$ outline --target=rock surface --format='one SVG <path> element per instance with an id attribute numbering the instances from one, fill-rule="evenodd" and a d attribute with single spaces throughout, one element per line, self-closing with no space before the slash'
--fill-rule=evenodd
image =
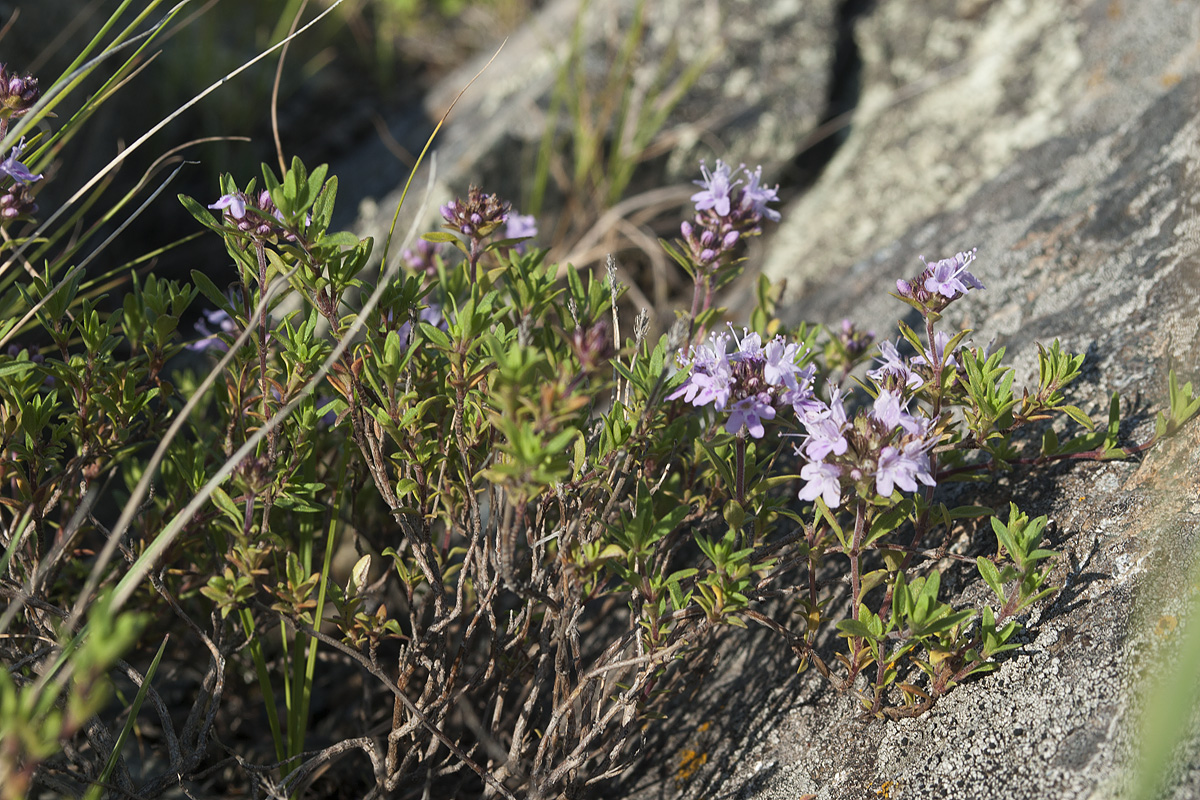
<path id="1" fill-rule="evenodd" d="M 1027 149 L 1055 137 L 1080 138 L 1109 130 L 1139 115 L 1154 98 L 1200 68 L 1200 6 L 1175 0 L 1093 0 L 1089 2 L 1002 0 L 934 0 L 930 2 L 883 3 L 856 21 L 855 38 L 862 61 L 862 84 L 849 135 L 815 185 L 790 207 L 763 270 L 774 279 L 788 277 L 793 292 L 864 258 L 936 214 L 962 206 Z"/>
<path id="2" fill-rule="evenodd" d="M 669 87 L 689 65 L 701 61 L 709 64 L 663 124 L 664 154 L 639 167 L 635 187 L 661 188 L 664 183 L 690 181 L 702 156 L 764 164 L 774 173 L 794 157 L 796 141 L 816 127 L 825 111 L 836 53 L 837 3 L 833 0 L 797 2 L 793 0 L 662 0 L 647 4 L 646 30 L 632 87 L 632 103 L 653 107 L 655 80 Z M 463 92 L 436 141 L 437 169 L 431 204 L 421 213 L 424 226 L 433 225 L 439 204 L 475 183 L 521 204 L 519 189 L 529 187 L 560 67 L 569 56 L 580 0 L 551 0 L 522 30 L 511 36 L 477 81 L 462 92 L 494 55 L 486 52 L 449 75 L 426 97 L 423 119 L 399 112 L 388 118 L 393 136 L 418 153 L 429 131 Z M 384 240 L 408 171 L 374 138 L 332 164 L 334 172 L 361 197 L 356 231 Z M 599 88 L 627 33 L 635 5 L 631 0 L 587 4 L 581 48 L 590 86 Z M 410 195 L 400 215 L 406 222 L 415 214 L 428 179 L 428 162 L 414 180 L 416 200 Z M 685 202 L 689 190 L 675 200 Z"/>

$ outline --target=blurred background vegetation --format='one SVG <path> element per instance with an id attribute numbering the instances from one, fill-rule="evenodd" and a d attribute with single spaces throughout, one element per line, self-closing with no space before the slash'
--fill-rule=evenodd
<path id="1" fill-rule="evenodd" d="M 421 116 L 421 97 L 433 82 L 482 48 L 492 47 L 540 6 L 541 0 L 348 0 L 288 47 L 279 83 L 278 120 L 285 153 L 315 166 L 371 137 L 384 137 L 397 157 L 398 178 L 411 143 L 391 140 L 383 114 L 406 109 Z M 126 146 L 199 92 L 286 36 L 295 23 L 303 25 L 331 6 L 333 0 L 190 0 L 133 68 L 113 97 L 101 104 L 84 137 L 71 141 L 58 155 L 38 198 L 41 209 L 53 209 Z M 220 173 L 230 172 L 243 181 L 259 174 L 259 163 L 276 164 L 270 105 L 280 56 L 272 55 L 193 107 L 125 161 L 107 191 L 115 199 L 131 189 L 164 153 L 180 148 L 171 158 L 156 165 L 156 186 L 175 163 L 189 161 L 166 192 L 215 199 Z M 43 88 L 49 87 L 114 12 L 120 11 L 119 25 L 131 24 L 154 0 L 36 0 L 0 3 L 0 59 L 11 71 L 37 76 Z M 155 202 L 101 258 L 92 274 L 103 274 L 197 232 L 194 221 L 174 202 Z M 138 266 L 167 278 L 225 260 L 216 237 L 203 237 L 183 248 L 164 252 Z M 98 69 L 78 97 L 95 92 L 121 61 Z M 147 29 L 176 6 L 177 0 L 160 1 L 139 27 Z M 435 120 L 412 126 L 418 135 L 429 133 Z M 77 105 L 75 100 L 57 113 L 68 116 Z"/>

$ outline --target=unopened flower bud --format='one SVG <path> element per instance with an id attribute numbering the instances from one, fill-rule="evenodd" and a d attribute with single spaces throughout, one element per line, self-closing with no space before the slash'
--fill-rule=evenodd
<path id="1" fill-rule="evenodd" d="M 23 183 L 17 182 L 7 188 L 0 196 L 0 218 L 7 222 L 23 216 L 30 216 L 37 212 L 38 207 L 27 185 Z"/>
<path id="2" fill-rule="evenodd" d="M 589 373 L 603 367 L 613 354 L 613 347 L 607 324 L 602 319 L 590 326 L 584 327 L 577 327 L 572 333 L 571 345 L 574 352 L 579 361 L 584 372 Z"/>
<path id="3" fill-rule="evenodd" d="M 5 66 L 0 63 L 0 116 L 20 116 L 29 110 L 36 102 L 40 94 L 37 79 L 30 75 L 21 76 L 16 74 L 9 74 Z"/>
<path id="4" fill-rule="evenodd" d="M 497 226 L 506 221 L 511 207 L 493 194 L 488 194 L 476 187 L 471 187 L 465 200 L 459 198 L 441 207 L 441 212 L 448 228 L 473 239 L 481 239 L 491 234 Z"/>

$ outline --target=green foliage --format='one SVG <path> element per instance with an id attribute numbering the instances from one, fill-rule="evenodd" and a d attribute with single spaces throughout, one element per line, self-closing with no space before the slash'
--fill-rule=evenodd
<path id="1" fill-rule="evenodd" d="M 1048 520 L 1011 509 L 1003 523 L 985 505 L 946 506 L 933 485 L 1065 460 L 1124 458 L 1150 445 L 1121 446 L 1119 397 L 1098 427 L 1064 391 L 1081 374 L 1083 356 L 1040 347 L 1037 388 L 1020 391 L 1002 348 L 991 354 L 969 344 L 966 330 L 935 340 L 937 314 L 924 309 L 925 332 L 900 326 L 907 344 L 926 355 L 945 340 L 939 363 L 909 361 L 918 381 L 898 380 L 911 424 L 898 435 L 859 410 L 885 400 L 883 382 L 849 382 L 876 353 L 859 333 L 806 324 L 787 331 L 774 314 L 782 289 L 760 278 L 750 327 L 765 343 L 797 345 L 791 365 L 830 403 L 829 380 L 850 404 L 842 451 L 859 460 L 832 492 L 797 501 L 814 464 L 792 445 L 816 425 L 783 402 L 760 438 L 730 423 L 725 405 L 693 406 L 685 385 L 704 367 L 678 363 L 725 315 L 714 299 L 740 272 L 736 254 L 702 267 L 683 243 L 663 246 L 694 280 L 694 305 L 669 334 L 650 340 L 643 319 L 624 340 L 608 328 L 622 288 L 501 238 L 500 223 L 425 235 L 446 249 L 428 273 L 398 275 L 394 257 L 374 269 L 374 241 L 333 229 L 338 178 L 295 159 L 280 175 L 266 165 L 251 181 L 221 176 L 222 209 L 182 195 L 179 200 L 207 235 L 220 237 L 233 270 L 196 269 L 187 283 L 134 274 L 118 303 L 88 279 L 70 247 L 51 259 L 46 248 L 66 234 L 15 229 L 0 251 L 42 265 L 36 274 L 13 269 L 0 281 L 0 332 L 30 344 L 0 352 L 0 506 L 5 670 L 0 671 L 0 789 L 6 799 L 43 791 L 69 752 L 86 761 L 92 797 L 110 784 L 133 793 L 123 750 L 148 698 L 159 715 L 170 768 L 147 784 L 165 792 L 211 769 L 209 738 L 229 734 L 224 703 L 264 709 L 272 741 L 236 742 L 225 791 L 269 780 L 271 795 L 300 796 L 316 771 L 351 746 L 371 756 L 370 791 L 391 796 L 445 777 L 500 796 L 573 796 L 595 777 L 621 771 L 630 740 L 712 664 L 717 640 L 751 624 L 765 625 L 875 718 L 915 715 L 1016 647 L 1017 618 L 1050 594 L 1054 552 L 1043 547 Z M 627 188 L 639 158 L 699 68 L 657 74 L 652 105 L 631 88 L 646 7 L 640 3 L 605 88 L 584 93 L 577 45 L 558 92 L 575 125 L 572 185 L 610 204 Z M 341 744 L 314 752 L 312 694 L 330 665 L 349 671 L 372 712 L 321 711 Z M 997 601 L 976 610 L 941 591 L 944 558 L 972 561 Z M 204 673 L 189 709 L 164 709 L 151 683 L 161 669 L 186 667 Z M 1200 410 L 1200 400 L 1173 375 L 1155 439 L 1175 432 Z M 885 459 L 908 447 L 927 460 L 929 481 L 877 482 Z M 197 343 L 184 341 L 201 297 L 217 333 Z M 71 137 L 100 101 L 90 98 L 48 143 Z M 110 690 L 117 671 L 141 682 L 132 703 Z M 975 559 L 945 551 L 957 533 L 972 536 Z M 821 662 L 817 644 L 842 638 L 835 664 Z M 780 597 L 799 620 L 799 630 L 773 618 Z M 49 122 L 49 99 L 27 117 Z M 363 730 L 386 718 L 378 744 Z"/>

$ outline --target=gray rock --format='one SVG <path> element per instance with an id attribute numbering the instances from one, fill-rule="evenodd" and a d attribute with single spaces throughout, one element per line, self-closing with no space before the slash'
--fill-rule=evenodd
<path id="1" fill-rule="evenodd" d="M 1109 129 L 1138 115 L 1151 101 L 1187 75 L 1200 71 L 1200 6 L 1168 0 L 1066 2 L 1007 0 L 936 0 L 932 2 L 884 2 L 857 22 L 855 37 L 862 60 L 863 83 L 850 134 L 816 184 L 788 209 L 763 270 L 775 280 L 787 276 L 793 293 L 869 255 L 936 214 L 974 202 L 981 187 L 1006 169 L 1020 152 L 1057 136 L 1078 137 Z M 962 249 L 968 245 L 938 241 L 937 247 Z"/>
<path id="2" fill-rule="evenodd" d="M 793 157 L 797 140 L 817 126 L 824 111 L 835 54 L 835 0 L 800 3 L 795 0 L 673 0 L 648 3 L 645 39 L 633 85 L 633 103 L 651 105 L 655 100 L 650 88 L 666 64 L 666 86 L 690 64 L 706 60 L 709 66 L 662 126 L 666 153 L 639 167 L 634 187 L 659 188 L 668 183 L 692 180 L 700 156 L 765 165 L 773 173 Z M 496 59 L 458 101 L 436 141 L 437 183 L 421 221 L 424 228 L 436 224 L 437 206 L 475 184 L 520 203 L 519 189 L 527 187 L 546 125 L 552 91 L 568 51 L 580 0 L 553 0 L 505 44 Z M 383 242 L 408 172 L 376 139 L 331 164 L 345 190 L 361 194 L 356 231 Z M 583 32 L 583 50 L 589 86 L 600 87 L 632 19 L 633 0 L 588 4 Z M 426 97 L 423 120 L 401 112 L 388 119 L 394 134 L 416 152 L 422 135 L 447 111 L 455 98 L 493 55 L 487 52 L 445 77 Z M 425 168 L 413 183 L 419 190 L 407 200 L 400 218 L 411 220 L 428 179 Z M 545 214 L 551 219 L 555 212 L 552 201 Z"/>

